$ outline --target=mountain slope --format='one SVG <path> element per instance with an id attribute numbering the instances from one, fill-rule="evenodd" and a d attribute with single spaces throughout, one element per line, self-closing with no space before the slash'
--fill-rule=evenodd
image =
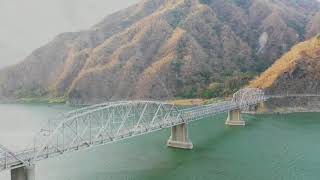
<path id="1" fill-rule="evenodd" d="M 298 93 L 303 93 L 318 94 L 320 86 L 320 35 L 319 35 L 309 40 L 301 43 L 300 43 L 293 47 L 289 52 L 284 55 L 279 59 L 268 69 L 259 77 L 255 80 L 251 82 L 250 86 L 260 88 L 266 89 L 270 93 L 275 94 Z"/>
<path id="2" fill-rule="evenodd" d="M 316 12 L 318 13 L 314 14 L 308 23 L 306 27 L 306 37 L 309 38 L 310 38 L 316 35 L 320 32 L 320 12 Z"/>
<path id="3" fill-rule="evenodd" d="M 282 0 L 278 1 L 266 0 L 144 0 L 138 4 L 108 16 L 101 22 L 87 31 L 72 33 L 65 33 L 58 36 L 50 43 L 36 50 L 21 63 L 0 71 L 0 99 L 15 99 L 25 97 L 65 97 L 72 103 L 95 103 L 108 100 L 139 98 L 165 99 L 178 96 L 187 97 L 201 96 L 205 91 L 217 95 L 229 93 L 235 90 L 248 79 L 248 72 L 259 72 L 269 65 L 292 45 L 318 31 L 318 22 L 315 14 L 319 11 L 319 3 L 313 0 L 307 3 L 303 0 Z M 210 92 L 213 85 L 218 83 L 219 92 Z"/>

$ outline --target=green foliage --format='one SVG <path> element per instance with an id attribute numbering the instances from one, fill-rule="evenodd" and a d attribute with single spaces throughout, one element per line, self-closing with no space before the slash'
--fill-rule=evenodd
<path id="1" fill-rule="evenodd" d="M 200 72 L 201 81 L 205 83 L 203 84 L 209 84 L 210 83 L 211 75 L 212 73 L 208 71 L 202 71 L 204 72 Z"/>
<path id="2" fill-rule="evenodd" d="M 219 24 L 221 23 L 214 25 L 212 28 L 213 32 L 212 30 L 212 36 L 214 36 L 221 37 L 223 29 L 222 30 L 223 24 Z"/>
<path id="3" fill-rule="evenodd" d="M 222 77 L 226 77 L 224 78 L 222 79 L 224 79 L 229 77 L 233 75 L 233 72 L 232 71 L 228 71 L 226 70 L 222 72 L 221 75 Z"/>
<path id="4" fill-rule="evenodd" d="M 235 4 L 240 7 L 245 8 L 246 8 L 250 7 L 251 3 L 251 0 L 229 0 L 230 2 Z"/>
<path id="5" fill-rule="evenodd" d="M 184 17 L 184 15 L 181 11 L 177 10 L 176 10 L 172 12 L 171 13 L 169 19 L 168 17 L 168 22 L 172 27 L 176 28 L 178 25 L 179 27 L 179 25 Z"/>
<path id="6" fill-rule="evenodd" d="M 174 59 L 173 61 L 172 59 L 170 66 L 172 71 L 176 73 L 180 73 L 181 69 L 181 67 L 182 67 L 184 63 L 183 60 L 179 59 Z"/>
<path id="7" fill-rule="evenodd" d="M 170 67 L 172 72 L 175 74 L 175 78 L 177 87 L 182 87 L 183 83 L 182 78 L 181 80 L 180 75 L 181 69 L 184 63 L 183 60 L 178 59 L 174 59 L 176 60 L 171 61 Z"/>
<path id="8" fill-rule="evenodd" d="M 177 56 L 178 59 L 183 59 L 184 57 L 184 53 L 189 44 L 188 43 L 188 42 L 182 39 L 182 40 L 179 41 L 176 48 Z"/>
<path id="9" fill-rule="evenodd" d="M 228 90 L 233 93 L 240 89 L 242 87 L 246 85 L 249 81 L 253 79 L 256 75 L 255 73 L 249 73 L 251 72 L 243 73 L 242 72 L 234 74 L 234 76 L 227 80 L 224 84 L 225 90 Z"/>
<path id="10" fill-rule="evenodd" d="M 233 3 L 240 7 L 244 8 L 248 8 L 250 6 L 251 2 L 251 0 L 225 0 L 228 2 Z M 205 4 L 212 4 L 210 3 L 214 0 L 200 0 L 200 3 Z"/>
<path id="11" fill-rule="evenodd" d="M 44 97 L 40 97 L 38 98 L 22 98 L 18 99 L 18 102 L 22 103 L 26 103 L 28 104 L 33 103 L 37 103 L 54 104 L 65 104 L 67 100 L 63 97 L 49 98 Z"/>
<path id="12" fill-rule="evenodd" d="M 256 62 L 254 70 L 253 68 L 254 71 L 259 73 L 264 71 L 271 65 L 271 61 L 270 63 L 269 61 L 265 59 L 261 59 L 256 56 L 253 56 L 253 58 Z"/>
<path id="13" fill-rule="evenodd" d="M 65 97 L 58 97 L 56 98 L 51 98 L 47 99 L 50 101 L 47 101 L 51 104 L 65 104 L 67 101 Z"/>
<path id="14" fill-rule="evenodd" d="M 200 0 L 200 3 L 205 4 L 210 4 L 211 2 L 211 0 Z"/>
<path id="15" fill-rule="evenodd" d="M 37 87 L 34 87 L 30 88 L 22 88 L 18 89 L 15 93 L 15 96 L 19 98 L 28 98 L 39 97 L 45 95 L 46 91 L 44 89 Z"/>
<path id="16" fill-rule="evenodd" d="M 199 87 L 198 85 L 194 84 L 188 87 L 183 87 L 183 85 L 180 86 L 184 88 L 183 89 L 182 92 L 178 93 L 176 97 L 189 99 L 192 98 L 199 98 L 208 99 L 224 97 L 230 96 L 241 88 L 249 83 L 257 74 L 255 73 L 245 72 L 247 73 L 239 72 L 234 72 L 233 74 L 227 73 L 229 76 L 224 77 L 221 82 L 212 82 L 210 73 L 206 72 L 204 72 L 200 74 L 200 76 L 196 78 L 198 82 L 202 82 L 201 84 L 205 85 L 206 81 L 208 81 L 208 85 L 204 88 Z M 209 82 L 210 80 L 212 83 Z"/>
<path id="17" fill-rule="evenodd" d="M 178 95 L 178 97 L 190 99 L 188 98 L 194 98 L 198 97 L 197 93 L 197 89 L 196 87 L 192 87 L 191 89 L 183 91 L 183 92 Z"/>
<path id="18" fill-rule="evenodd" d="M 47 92 L 45 89 L 33 87 L 34 88 L 21 88 L 18 90 L 17 90 L 15 94 L 17 98 L 17 101 L 21 103 L 37 103 L 54 104 L 62 104 L 66 103 L 66 98 L 64 97 L 47 97 Z"/>
<path id="19" fill-rule="evenodd" d="M 205 89 L 201 92 L 201 98 L 206 98 L 206 99 L 219 97 L 228 96 L 239 90 L 241 88 L 247 84 L 248 84 L 248 82 L 254 78 L 256 74 L 254 73 L 235 73 L 234 75 L 228 78 L 222 83 L 212 83 Z"/>
<path id="20" fill-rule="evenodd" d="M 288 20 L 287 25 L 295 30 L 299 35 L 300 40 L 303 40 L 305 32 L 305 28 L 303 24 L 304 23 L 299 23 L 296 21 L 292 20 Z"/>
<path id="21" fill-rule="evenodd" d="M 201 94 L 201 97 L 207 99 L 221 96 L 223 93 L 224 89 L 224 85 L 221 83 L 214 83 L 210 84 L 208 88 L 204 90 Z"/>
<path id="22" fill-rule="evenodd" d="M 265 61 L 261 61 L 261 63 L 258 63 L 255 68 L 254 70 L 257 72 L 262 72 L 266 70 L 270 65 L 270 62 Z"/>

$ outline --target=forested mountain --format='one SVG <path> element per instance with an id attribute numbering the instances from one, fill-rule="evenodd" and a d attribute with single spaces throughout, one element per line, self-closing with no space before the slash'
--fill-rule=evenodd
<path id="1" fill-rule="evenodd" d="M 293 47 L 289 52 L 284 55 L 279 59 L 258 78 L 251 82 L 250 86 L 260 88 L 266 89 L 268 93 L 273 94 L 320 94 L 320 34 L 315 37 L 304 42 L 302 42 Z"/>
<path id="2" fill-rule="evenodd" d="M 33 52 L 21 63 L 0 71 L 0 97 L 5 100 L 39 97 L 61 97 L 74 104 L 93 103 L 110 100 L 125 99 L 166 99 L 174 97 L 211 97 L 229 94 L 248 82 L 257 73 L 262 72 L 293 45 L 317 34 L 320 30 L 320 23 L 319 19 L 320 9 L 319 3 L 315 0 L 169 0 L 144 0 L 139 3 L 128 8 L 110 15 L 95 26 L 85 31 L 70 33 L 64 33 L 55 37 L 53 41 Z"/>

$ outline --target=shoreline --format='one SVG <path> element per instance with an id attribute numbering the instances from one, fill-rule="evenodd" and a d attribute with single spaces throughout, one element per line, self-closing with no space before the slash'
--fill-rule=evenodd
<path id="1" fill-rule="evenodd" d="M 300 108 L 289 108 L 285 110 L 279 110 L 269 111 L 271 110 L 262 112 L 252 111 L 247 111 L 241 113 L 245 114 L 256 115 L 260 115 L 277 114 L 284 114 L 301 113 L 319 113 L 320 111 L 320 109 L 307 109 L 299 107 Z"/>
<path id="2" fill-rule="evenodd" d="M 48 98 L 44 97 L 42 98 L 29 98 L 9 99 L 0 99 L 0 104 L 37 104 L 35 103 L 44 104 L 64 104 L 74 106 L 89 106 L 97 104 L 101 104 L 99 103 L 94 103 L 78 104 L 70 103 L 69 101 L 62 97 L 56 98 Z M 161 101 L 165 102 L 172 103 L 178 106 L 193 106 L 204 105 L 212 103 L 216 103 L 228 100 L 228 98 L 223 98 L 218 97 L 220 98 L 204 99 L 199 98 L 189 99 L 178 99 L 172 98 L 174 99 L 154 100 L 155 101 Z"/>
<path id="3" fill-rule="evenodd" d="M 66 99 L 60 98 L 22 98 L 20 99 L 12 99 L 0 100 L 0 104 L 51 104 L 49 105 L 58 104 L 69 104 L 64 100 Z"/>
<path id="4" fill-rule="evenodd" d="M 23 99 L 9 100 L 10 99 L 4 100 L 0 100 L 0 104 L 34 104 L 55 105 L 69 105 L 75 107 L 81 107 L 95 105 L 93 104 L 85 104 L 87 105 L 79 104 L 71 104 L 67 102 L 64 98 L 21 98 Z M 312 107 L 309 108 L 305 107 L 277 107 L 275 108 L 267 109 L 255 111 L 243 111 L 242 114 L 256 115 L 281 114 L 302 113 L 318 113 L 320 112 L 320 108 L 316 108 Z M 206 99 L 202 99 L 198 98 L 200 99 L 182 99 L 162 100 L 165 102 L 172 103 L 177 106 L 183 106 L 187 107 L 194 106 L 199 106 L 214 103 L 218 103 L 224 101 L 229 100 L 229 98 L 222 98 Z"/>

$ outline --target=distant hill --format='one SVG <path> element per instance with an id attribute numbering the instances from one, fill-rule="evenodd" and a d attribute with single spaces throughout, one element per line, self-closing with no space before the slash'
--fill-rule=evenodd
<path id="1" fill-rule="evenodd" d="M 7 99 L 32 98 L 36 97 L 63 98 L 74 104 L 93 103 L 110 100 L 139 98 L 146 99 L 166 99 L 174 97 L 213 97 L 231 93 L 241 86 L 245 84 L 257 73 L 262 71 L 270 65 L 293 45 L 309 37 L 316 35 L 319 31 L 319 3 L 315 0 L 194 0 L 144 0 L 137 4 L 108 16 L 97 25 L 85 31 L 61 34 L 48 44 L 36 50 L 21 63 L 0 71 L 0 99 Z"/>
<path id="2" fill-rule="evenodd" d="M 289 52 L 284 55 L 279 59 L 269 68 L 256 79 L 250 83 L 250 86 L 260 88 L 266 89 L 268 93 L 275 94 L 287 94 L 285 93 L 293 94 L 297 93 L 301 94 L 305 93 L 316 94 L 320 94 L 320 33 L 319 35 L 309 40 L 300 43 L 293 47 Z"/>

